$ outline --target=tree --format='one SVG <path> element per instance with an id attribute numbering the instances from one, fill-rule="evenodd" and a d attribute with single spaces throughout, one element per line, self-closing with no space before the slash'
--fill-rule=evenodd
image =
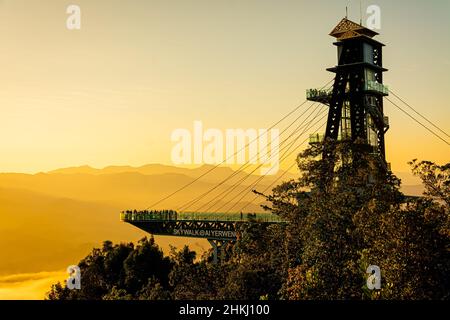
<path id="1" fill-rule="evenodd" d="M 229 259 L 224 262 L 220 266 L 222 274 L 226 274 L 223 285 L 218 292 L 218 298 L 223 299 L 254 300 L 263 298 L 268 299 L 276 299 L 280 298 L 279 291 L 284 280 L 286 268 L 282 265 L 285 263 L 285 253 L 283 250 L 283 243 L 284 225 L 251 223 L 242 225 L 239 231 L 240 238 L 235 245 L 230 248 Z"/>
<path id="2" fill-rule="evenodd" d="M 171 298 L 171 291 L 165 288 L 161 285 L 159 280 L 154 277 L 148 279 L 147 285 L 140 290 L 137 295 L 138 299 L 143 300 L 170 300 Z"/>
<path id="3" fill-rule="evenodd" d="M 181 251 L 177 252 L 173 249 L 171 254 L 174 265 L 169 277 L 169 283 L 173 290 L 173 298 L 179 300 L 202 300 L 213 299 L 217 297 L 217 289 L 220 285 L 221 276 L 217 273 L 214 272 L 217 266 L 215 266 L 209 261 L 208 256 L 203 256 L 201 260 L 196 261 L 196 253 L 185 246 Z"/>
<path id="4" fill-rule="evenodd" d="M 401 198 L 398 179 L 387 173 L 383 166 L 374 158 L 369 155 L 364 144 L 342 142 L 334 146 L 333 158 L 324 159 L 320 156 L 326 145 L 314 145 L 298 156 L 298 162 L 301 173 L 300 180 L 285 183 L 274 189 L 273 194 L 266 198 L 273 204 L 269 209 L 289 221 L 286 242 L 288 254 L 287 280 L 284 284 L 282 291 L 286 298 L 317 299 L 360 299 L 363 295 L 362 288 L 365 282 L 364 272 L 358 264 L 364 243 L 359 240 L 357 227 L 353 222 L 354 215 L 371 200 L 375 200 L 387 208 Z"/>
<path id="5" fill-rule="evenodd" d="M 299 155 L 298 162 L 302 173 L 299 180 L 285 183 L 277 187 L 267 199 L 273 204 L 269 209 L 290 221 L 286 235 L 288 262 L 287 276 L 282 290 L 283 296 L 289 299 L 440 299 L 449 297 L 450 288 L 447 275 L 449 271 L 448 190 L 449 165 L 439 166 L 431 162 L 412 163 L 414 173 L 422 177 L 427 188 L 426 197 L 412 200 L 399 192 L 400 180 L 387 171 L 358 144 L 348 145 L 344 142 L 335 146 L 332 163 L 336 164 L 330 173 L 330 163 L 320 157 L 324 146 L 316 145 Z M 366 268 L 370 265 L 378 265 L 382 271 L 383 285 L 381 291 L 370 291 L 366 286 Z"/>
<path id="6" fill-rule="evenodd" d="M 145 238 L 139 241 L 138 245 L 126 258 L 123 262 L 124 274 L 124 284 L 127 291 L 134 295 L 148 283 L 148 279 L 153 277 L 159 280 L 160 284 L 166 288 L 168 285 L 168 276 L 172 267 L 170 259 L 168 257 L 164 257 L 162 250 L 155 244 L 153 237 L 148 240 Z"/>
<path id="7" fill-rule="evenodd" d="M 368 152 L 367 146 L 358 142 L 354 143 L 341 142 L 337 144 L 330 142 L 315 145 L 300 154 L 297 160 L 301 173 L 299 179 L 286 182 L 274 188 L 271 194 L 265 196 L 269 203 L 264 208 L 282 217 L 288 224 L 271 224 L 249 223 L 240 225 L 237 242 L 224 247 L 226 257 L 217 264 L 212 263 L 211 250 L 200 257 L 186 246 L 180 252 L 173 248 L 170 256 L 165 256 L 153 239 L 144 238 L 136 244 L 113 244 L 107 240 L 101 249 L 95 249 L 80 262 L 82 281 L 82 290 L 68 290 L 59 283 L 52 286 L 46 298 L 54 300 L 77 299 L 327 299 L 450 299 L 450 205 L 450 164 L 438 165 L 432 162 L 412 160 L 411 164 L 413 173 L 421 178 L 425 186 L 424 197 L 406 197 L 399 190 L 401 181 L 387 170 L 385 166 Z M 369 265 L 380 266 L 382 290 L 369 290 L 366 284 L 367 277 L 366 270 Z M 322 158 L 324 147 L 333 151 L 328 158 Z"/>
<path id="8" fill-rule="evenodd" d="M 142 238 L 135 247 L 132 243 L 114 245 L 109 241 L 105 241 L 102 248 L 94 248 L 88 256 L 80 261 L 79 265 L 81 273 L 81 290 L 70 290 L 60 283 L 53 285 L 45 298 L 52 300 L 79 299 L 86 300 L 117 299 L 138 299 L 140 292 L 149 295 L 153 285 L 157 286 L 156 291 L 162 289 L 167 291 L 168 285 L 168 276 L 172 267 L 170 257 L 164 257 L 162 250 L 155 243 L 152 236 L 150 239 Z M 165 297 L 160 290 L 161 297 Z"/>
<path id="9" fill-rule="evenodd" d="M 450 207 L 450 163 L 441 166 L 434 163 L 430 161 L 419 161 L 415 159 L 408 163 L 411 165 L 413 174 L 420 177 L 425 187 L 425 196 L 441 200 L 445 205 L 448 211 Z"/>

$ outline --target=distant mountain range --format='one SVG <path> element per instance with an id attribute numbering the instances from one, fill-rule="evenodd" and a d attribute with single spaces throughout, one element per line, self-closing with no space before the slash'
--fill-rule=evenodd
<path id="1" fill-rule="evenodd" d="M 127 166 L 109 166 L 99 169 L 88 166 L 71 167 L 54 170 L 47 173 L 52 174 L 90 174 L 99 175 L 125 173 L 137 173 L 145 175 L 177 174 L 184 175 L 193 178 L 197 178 L 203 175 L 202 181 L 206 181 L 217 182 L 226 178 L 235 172 L 236 179 L 240 179 L 246 176 L 247 172 L 240 171 L 238 173 L 229 167 L 205 165 L 192 169 L 166 165 L 156 164 L 148 164 L 139 167 Z M 269 175 L 265 177 L 264 181 L 270 183 L 282 176 L 284 180 L 295 179 L 297 175 L 281 170 L 279 170 L 277 174 L 271 176 Z M 250 178 L 243 182 L 244 184 L 248 184 L 253 180 Z M 251 175 L 256 177 L 257 175 Z"/>
<path id="2" fill-rule="evenodd" d="M 203 166 L 191 169 L 155 164 L 150 164 L 139 167 L 123 166 L 111 166 L 99 169 L 86 166 L 65 168 L 37 174 L 0 173 L 0 276 L 47 271 L 64 270 L 68 265 L 77 263 L 95 246 L 100 246 L 103 240 L 118 242 L 136 241 L 147 234 L 132 226 L 119 221 L 119 212 L 124 209 L 145 208 L 159 199 L 211 170 L 212 166 Z M 170 208 L 175 209 L 209 190 L 234 172 L 231 168 L 219 167 L 185 190 L 161 204 L 159 208 Z M 230 196 L 218 202 L 217 206 L 225 204 L 224 210 L 230 207 L 236 202 L 231 198 L 235 195 L 249 194 L 233 210 L 238 209 L 254 199 L 250 186 L 260 176 L 251 175 L 240 183 Z M 157 237 L 157 241 L 167 253 L 170 245 L 181 247 L 186 243 L 199 252 L 209 248 L 209 244 L 203 240 L 169 237 Z M 195 210 L 204 204 L 206 208 L 214 196 L 224 191 L 235 182 L 244 179 L 248 174 L 239 171 L 235 176 L 189 210 Z M 284 181 L 297 178 L 293 173 L 280 171 L 277 175 L 265 177 L 256 189 L 262 191 L 271 184 L 275 186 Z M 403 190 L 408 194 L 420 195 L 423 189 L 419 184 L 403 185 Z M 246 211 L 261 211 L 262 199 L 258 198 L 247 207 Z M 414 179 L 406 174 L 402 179 L 414 183 Z"/>
<path id="3" fill-rule="evenodd" d="M 214 167 L 205 165 L 194 169 L 190 169 L 154 164 L 139 167 L 123 166 L 111 166 L 101 169 L 86 166 L 65 168 L 37 174 L 0 173 L 0 265 L 0 275 L 16 273 L 59 270 L 77 262 L 95 246 L 99 246 L 103 240 L 124 241 L 134 241 L 146 235 L 132 226 L 119 222 L 119 211 L 127 209 L 143 209 L 164 196 L 210 171 Z M 236 171 L 226 167 L 219 167 L 179 194 L 161 204 L 160 208 L 176 208 L 210 189 L 218 183 Z M 225 203 L 225 210 L 237 201 L 230 201 L 234 195 L 249 194 L 244 200 L 236 205 L 236 210 L 255 198 L 249 186 L 260 176 L 252 175 L 246 179 L 226 198 L 218 202 L 217 207 Z M 200 251 L 209 247 L 205 241 L 188 239 L 160 237 L 157 242 L 168 251 L 170 244 L 179 246 L 190 244 Z M 226 190 L 233 183 L 244 179 L 248 174 L 240 172 L 212 193 L 209 198 L 197 203 L 193 210 L 205 204 L 216 195 Z M 284 174 L 282 181 L 295 178 L 294 174 L 280 171 L 276 176 L 267 176 L 258 186 L 258 190 L 263 190 L 276 180 Z M 260 211 L 261 198 L 246 207 L 250 211 Z"/>

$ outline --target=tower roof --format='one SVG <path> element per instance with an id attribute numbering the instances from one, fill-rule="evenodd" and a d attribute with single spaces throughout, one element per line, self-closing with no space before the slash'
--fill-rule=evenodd
<path id="1" fill-rule="evenodd" d="M 356 37 L 361 36 L 367 36 L 371 38 L 378 34 L 378 33 L 359 24 L 347 19 L 348 18 L 343 18 L 338 24 L 331 32 L 330 35 L 338 39 L 338 40 L 342 40 Z"/>

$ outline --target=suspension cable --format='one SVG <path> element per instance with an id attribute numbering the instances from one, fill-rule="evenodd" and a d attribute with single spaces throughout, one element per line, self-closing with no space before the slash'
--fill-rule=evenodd
<path id="1" fill-rule="evenodd" d="M 191 200 L 187 203 L 180 206 L 177 210 L 180 211 L 186 210 L 188 208 L 197 203 L 206 196 L 231 179 L 236 176 L 250 166 L 252 161 L 259 155 L 255 155 L 243 164 L 236 170 L 227 177 L 221 181 L 212 188 L 208 190 L 202 194 Z M 311 105 L 303 112 L 281 132 L 281 136 L 285 132 L 296 122 L 307 112 L 318 102 L 315 102 Z M 332 80 L 326 84 L 319 89 L 321 90 L 327 86 Z M 292 133 L 289 137 L 282 141 L 281 145 L 282 144 L 291 137 Z M 246 145 L 248 146 L 250 144 L 250 143 Z M 255 141 L 256 139 L 252 140 Z M 236 152 L 233 156 L 237 153 Z"/>
<path id="2" fill-rule="evenodd" d="M 256 170 L 260 168 L 263 164 L 259 164 L 255 169 L 249 173 L 248 173 L 242 178 L 217 195 L 212 199 L 209 201 L 211 202 L 217 199 L 222 196 L 222 198 L 227 196 L 229 194 L 240 185 L 243 181 L 247 180 Z M 314 112 L 313 110 L 313 112 L 309 114 L 307 118 L 303 120 L 297 128 L 290 134 L 288 138 L 286 138 L 284 142 L 285 142 L 289 139 L 296 133 L 303 128 L 303 125 L 305 121 L 309 119 L 309 118 Z M 207 211 L 209 210 L 217 204 L 219 200 L 217 202 L 210 205 L 210 203 L 205 203 L 199 207 L 196 211 L 199 211 L 203 209 L 203 208 L 207 206 L 209 207 L 205 210 Z M 281 150 L 283 150 L 290 145 L 285 145 Z M 274 154 L 273 154 L 269 157 L 268 161 L 269 159 L 273 158 Z"/>
<path id="3" fill-rule="evenodd" d="M 208 203 L 206 203 L 199 207 L 196 211 L 202 210 L 205 206 L 209 207 L 205 210 L 207 211 L 209 210 L 216 205 L 235 189 L 243 182 L 253 175 L 253 173 L 260 168 L 263 164 L 264 163 L 262 163 L 257 166 L 250 172 L 248 173 L 242 178 L 214 197 L 210 202 L 214 201 L 218 199 L 216 202 L 211 205 Z M 291 134 L 288 138 L 288 139 L 299 131 L 304 128 L 304 123 L 312 114 L 311 112 L 310 115 L 305 119 L 302 122 Z M 293 144 L 292 143 L 291 141 L 290 145 L 286 145 L 280 150 L 282 151 Z M 275 155 L 276 154 L 271 154 L 271 156 L 266 160 L 270 161 Z M 300 137 L 303 133 L 299 135 Z M 217 198 L 222 197 L 219 199 Z M 295 142 L 295 140 L 292 141 Z M 299 138 L 298 136 L 297 139 Z"/>
<path id="4" fill-rule="evenodd" d="M 291 164 L 286 171 L 282 172 L 284 173 L 278 177 L 268 186 L 261 192 L 263 194 L 268 190 L 277 182 L 291 170 L 297 163 L 295 162 Z M 260 195 L 255 195 L 255 197 L 253 199 L 238 210 L 239 212 L 243 212 L 245 208 L 254 203 L 254 202 L 259 196 Z M 235 202 L 238 203 L 244 199 L 246 197 L 243 197 L 237 200 L 239 201 Z M 227 212 L 231 211 L 232 208 L 230 208 Z"/>
<path id="5" fill-rule="evenodd" d="M 281 163 L 289 157 L 292 153 L 297 151 L 298 147 L 300 147 L 304 142 L 300 143 L 294 150 L 289 153 L 288 152 L 299 138 L 304 134 L 313 126 L 311 124 L 319 115 L 320 112 L 322 115 L 324 110 L 318 112 L 315 116 L 307 125 L 301 133 L 293 140 L 289 146 L 289 149 L 284 152 L 280 161 L 280 163 Z M 254 183 L 250 185 L 251 188 L 253 184 L 257 183 L 263 179 L 267 174 L 267 172 L 265 175 L 261 175 Z M 240 181 L 238 182 L 240 183 L 247 179 L 250 175 L 258 169 L 262 164 L 256 168 L 246 177 Z M 228 204 L 226 203 L 225 203 L 215 210 L 217 211 L 219 210 Z M 236 186 L 221 199 L 223 199 L 233 190 L 238 186 Z M 230 200 L 231 201 L 235 199 L 235 198 L 240 195 L 238 193 L 235 197 Z M 322 120 L 326 115 L 326 114 L 318 121 L 318 122 Z M 211 207 L 207 209 L 209 210 Z"/>
<path id="6" fill-rule="evenodd" d="M 389 88 L 389 92 L 399 100 L 412 110 L 418 115 L 430 124 L 435 128 L 448 137 L 450 137 L 450 135 L 446 133 L 446 132 L 429 120 L 423 115 L 416 110 L 409 104 L 391 90 Z"/>
<path id="7" fill-rule="evenodd" d="M 208 174 L 233 157 L 259 138 L 259 133 L 256 138 L 245 145 L 244 147 L 237 151 L 232 155 L 225 159 L 196 178 L 176 190 L 165 196 L 161 199 L 153 203 L 145 209 L 153 207 L 174 196 L 174 195 L 187 188 Z M 297 106 L 287 114 L 275 123 L 266 130 L 270 130 L 272 129 L 287 118 L 294 113 L 304 105 L 308 100 L 304 100 L 301 104 Z M 321 89 L 328 86 L 334 79 L 334 77 L 324 85 Z"/>
<path id="8" fill-rule="evenodd" d="M 297 147 L 284 157 L 280 162 L 281 163 L 286 159 L 293 153 L 309 139 L 309 137 L 308 137 L 302 141 Z M 244 193 L 241 198 L 232 205 L 226 212 L 227 213 L 231 211 L 231 210 L 248 194 Z M 258 178 L 249 188 L 253 188 L 266 176 L 264 175 Z M 311 127 L 315 125 L 321 121 L 326 117 L 325 113 L 319 120 L 314 123 Z M 233 202 L 240 194 L 237 194 L 236 196 L 229 200 L 229 202 Z M 320 127 L 315 130 L 316 133 L 320 128 L 324 126 L 324 124 L 323 123 Z M 220 210 L 224 205 L 217 209 L 218 210 Z M 305 131 L 310 129 L 308 127 Z M 281 178 L 279 176 L 279 178 L 277 180 Z M 274 181 L 272 184 L 275 183 Z"/>
<path id="9" fill-rule="evenodd" d="M 283 174 L 278 177 L 268 186 L 260 193 L 264 194 L 266 192 L 277 182 L 284 176 L 295 166 L 298 164 L 295 162 L 289 166 L 289 168 L 284 171 Z M 238 211 L 241 212 L 251 204 L 259 197 L 259 195 L 255 195 L 255 197 L 249 202 L 239 209 Z M 316 130 L 314 134 L 318 132 L 321 128 L 325 126 L 326 122 L 325 122 L 318 128 Z M 238 204 L 244 197 L 237 201 Z M 230 210 L 232 209 L 231 207 Z"/>
<path id="10" fill-rule="evenodd" d="M 413 116 L 405 110 L 389 99 L 390 98 L 385 97 L 387 101 L 388 101 L 407 115 L 416 122 L 427 130 L 435 136 L 441 140 L 445 143 L 450 146 L 450 143 L 443 138 L 425 125 L 419 121 Z"/>
<path id="11" fill-rule="evenodd" d="M 234 171 L 228 176 L 213 187 L 202 194 L 193 199 L 187 203 L 177 208 L 178 211 L 182 211 L 193 205 L 199 201 L 207 195 L 241 172 L 248 167 L 251 162 L 252 161 L 258 157 L 258 154 L 257 154 L 243 164 L 236 170 Z M 313 103 L 292 122 L 289 125 L 289 126 L 284 129 L 281 133 L 282 134 L 286 131 L 296 122 L 308 111 L 312 108 L 315 103 Z"/>

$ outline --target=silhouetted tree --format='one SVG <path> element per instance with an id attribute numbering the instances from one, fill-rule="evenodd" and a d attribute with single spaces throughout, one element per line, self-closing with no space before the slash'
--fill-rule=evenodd
<path id="1" fill-rule="evenodd" d="M 399 190 L 401 181 L 387 170 L 383 164 L 370 154 L 363 143 L 335 143 L 315 144 L 299 155 L 297 160 L 300 171 L 299 179 L 286 182 L 273 189 L 271 194 L 265 196 L 269 203 L 264 208 L 282 217 L 288 224 L 241 224 L 238 241 L 225 247 L 225 258 L 213 265 L 210 251 L 198 258 L 195 252 L 186 247 L 179 251 L 173 248 L 170 256 L 164 256 L 162 251 L 155 243 L 153 238 L 140 240 L 137 244 L 113 244 L 107 240 L 101 249 L 95 249 L 79 263 L 82 277 L 82 290 L 69 290 L 59 283 L 52 286 L 47 298 L 53 300 L 76 299 L 266 299 L 450 299 L 450 203 L 450 163 L 441 166 L 429 161 L 411 161 L 412 172 L 421 178 L 425 187 L 424 197 L 405 197 Z M 368 290 L 366 283 L 368 265 L 377 265 L 381 268 L 382 290 Z M 321 154 L 325 147 L 333 151 L 330 157 L 324 159 Z"/>

